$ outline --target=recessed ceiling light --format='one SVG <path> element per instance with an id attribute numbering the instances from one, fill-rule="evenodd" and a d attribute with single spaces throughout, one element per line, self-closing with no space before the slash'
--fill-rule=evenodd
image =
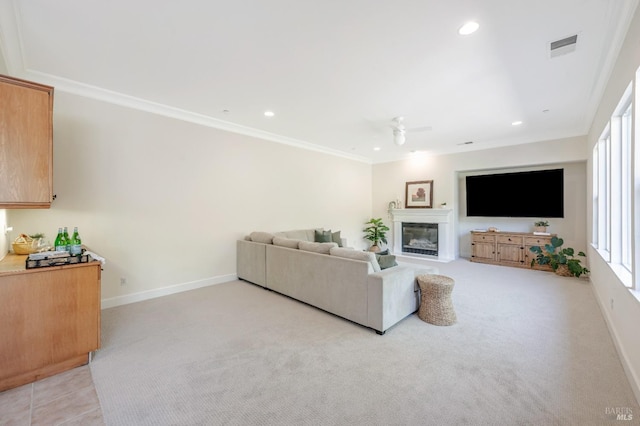
<path id="1" fill-rule="evenodd" d="M 264 114 L 267 117 L 273 117 L 275 115 L 273 111 L 265 111 Z"/>
<path id="2" fill-rule="evenodd" d="M 381 147 L 374 147 L 373 150 L 376 151 L 380 151 L 381 149 Z"/>
<path id="3" fill-rule="evenodd" d="M 468 35 L 473 33 L 478 30 L 479 26 L 478 22 L 472 21 L 471 21 L 466 23 L 461 27 L 459 28 L 458 33 L 461 35 Z"/>
<path id="4" fill-rule="evenodd" d="M 514 126 L 518 126 L 522 124 L 524 122 L 520 121 L 515 121 L 511 123 Z"/>

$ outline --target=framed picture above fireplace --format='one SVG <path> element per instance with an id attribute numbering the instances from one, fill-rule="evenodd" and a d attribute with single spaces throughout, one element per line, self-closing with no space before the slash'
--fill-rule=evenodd
<path id="1" fill-rule="evenodd" d="M 427 180 L 423 181 L 406 182 L 405 208 L 433 208 L 433 180 Z"/>

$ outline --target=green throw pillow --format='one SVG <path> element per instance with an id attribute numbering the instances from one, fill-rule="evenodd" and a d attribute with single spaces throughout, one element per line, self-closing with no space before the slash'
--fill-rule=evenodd
<path id="1" fill-rule="evenodd" d="M 341 231 L 337 231 L 332 233 L 331 234 L 331 241 L 337 243 L 339 247 L 343 247 L 342 241 L 341 238 Z"/>
<path id="2" fill-rule="evenodd" d="M 317 242 L 323 243 L 324 242 L 333 242 L 332 239 L 332 235 L 331 230 L 325 231 L 321 231 L 315 230 L 315 237 L 314 241 Z"/>
<path id="3" fill-rule="evenodd" d="M 383 255 L 377 254 L 376 257 L 378 261 L 379 265 L 382 271 L 383 270 L 392 267 L 399 265 L 397 264 L 395 255 L 388 255 L 390 254 Z"/>

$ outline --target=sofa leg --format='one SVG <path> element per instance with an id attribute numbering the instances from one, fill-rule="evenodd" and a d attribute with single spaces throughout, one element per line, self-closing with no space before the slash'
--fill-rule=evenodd
<path id="1" fill-rule="evenodd" d="M 378 335 L 383 335 L 386 333 L 386 329 L 385 331 L 381 331 L 375 330 Z"/>

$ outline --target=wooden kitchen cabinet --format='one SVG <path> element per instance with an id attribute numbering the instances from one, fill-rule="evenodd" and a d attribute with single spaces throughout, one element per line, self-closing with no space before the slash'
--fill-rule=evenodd
<path id="1" fill-rule="evenodd" d="M 535 258 L 535 254 L 529 251 L 532 246 L 542 246 L 549 244 L 553 235 L 546 235 L 542 236 L 531 233 L 511 232 L 488 232 L 472 231 L 471 236 L 472 254 L 471 261 L 476 262 L 518 267 L 531 268 L 531 260 Z M 548 265 L 540 265 L 536 264 L 532 269 L 551 270 Z"/>
<path id="2" fill-rule="evenodd" d="M 0 75 L 0 208 L 49 208 L 53 198 L 53 87 Z"/>
<path id="3" fill-rule="evenodd" d="M 88 363 L 90 354 L 100 348 L 100 297 L 101 262 L 96 262 L 31 269 L 25 269 L 26 256 L 9 254 L 0 263 L 0 391 L 26 384 Z"/>

